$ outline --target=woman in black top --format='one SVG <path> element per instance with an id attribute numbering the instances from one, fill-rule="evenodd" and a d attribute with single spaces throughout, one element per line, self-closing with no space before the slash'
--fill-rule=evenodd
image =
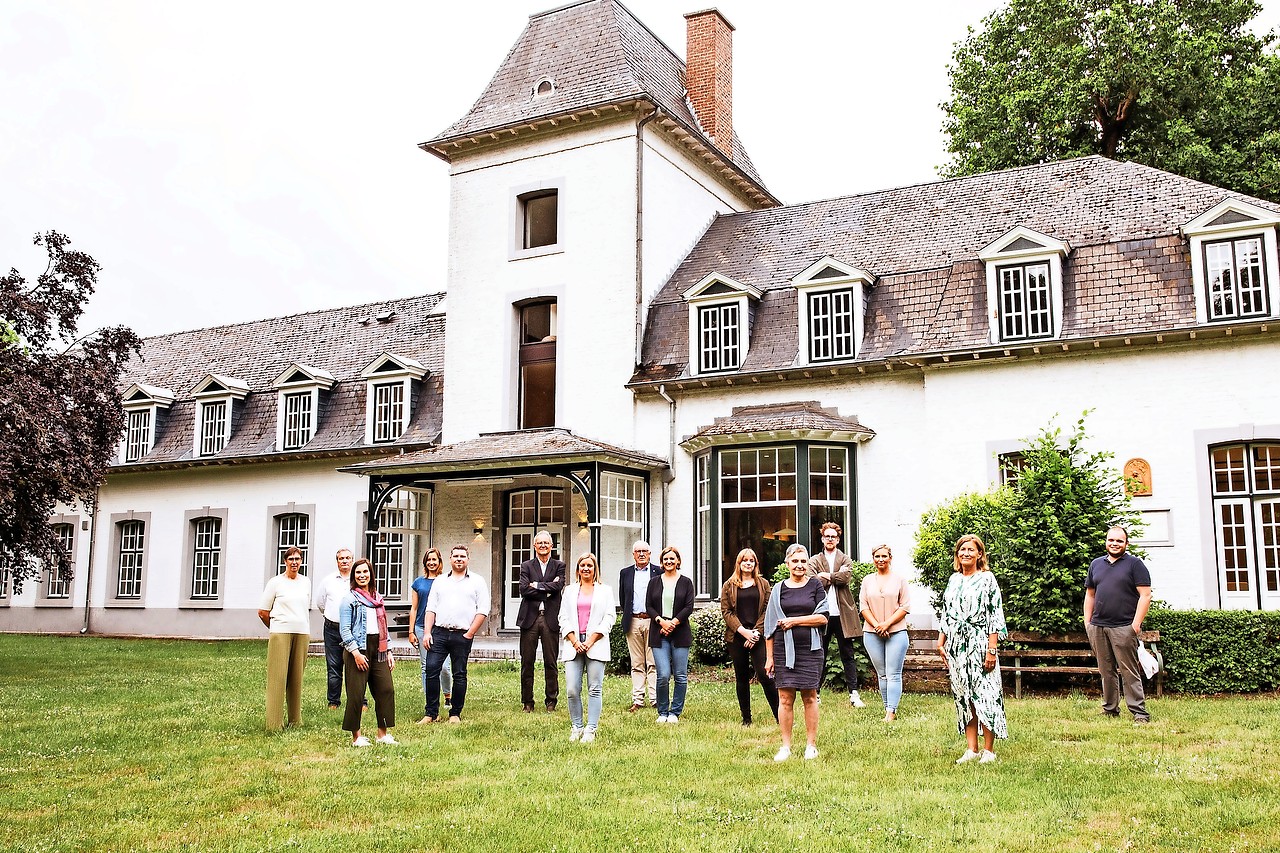
<path id="1" fill-rule="evenodd" d="M 655 664 L 658 714 L 657 723 L 677 724 L 683 710 L 687 689 L 688 660 L 692 643 L 692 634 L 688 621 L 694 609 L 694 588 L 691 580 L 680 573 L 681 557 L 676 547 L 668 546 L 662 550 L 659 560 L 663 573 L 651 579 L 646 594 L 646 609 L 652 621 L 649 636 Z M 671 695 L 670 686 L 673 675 L 675 680 L 674 695 Z"/>
<path id="2" fill-rule="evenodd" d="M 766 699 L 776 720 L 778 715 L 778 694 L 772 678 L 765 671 L 766 654 L 763 634 L 766 606 L 770 593 L 770 584 L 759 574 L 757 554 L 748 548 L 740 551 L 736 558 L 734 572 L 722 587 L 720 598 L 721 610 L 726 626 L 725 636 L 735 675 L 737 697 L 744 726 L 752 724 L 750 685 L 753 670 L 757 676 Z"/>

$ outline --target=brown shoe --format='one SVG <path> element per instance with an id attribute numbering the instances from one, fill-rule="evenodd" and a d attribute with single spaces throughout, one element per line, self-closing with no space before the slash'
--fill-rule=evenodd
<path id="1" fill-rule="evenodd" d="M 461 720 L 459 716 L 455 715 L 449 717 L 448 722 L 452 724 L 460 724 Z"/>
<path id="2" fill-rule="evenodd" d="M 629 713 L 635 713 L 635 712 L 643 709 L 645 707 L 642 705 L 637 703 L 630 706 L 628 710 Z"/>
<path id="3" fill-rule="evenodd" d="M 436 722 L 436 718 L 429 716 L 425 716 L 417 722 L 420 724 L 428 724 Z"/>
<path id="4" fill-rule="evenodd" d="M 524 713 L 532 713 L 534 710 L 534 703 L 528 702 L 523 704 L 523 708 L 522 709 Z"/>

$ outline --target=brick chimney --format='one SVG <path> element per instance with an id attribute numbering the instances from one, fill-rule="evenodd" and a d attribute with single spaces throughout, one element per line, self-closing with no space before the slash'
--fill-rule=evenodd
<path id="1" fill-rule="evenodd" d="M 716 8 L 687 14 L 686 87 L 689 100 L 703 129 L 721 151 L 733 157 L 732 93 L 732 35 L 734 27 Z"/>

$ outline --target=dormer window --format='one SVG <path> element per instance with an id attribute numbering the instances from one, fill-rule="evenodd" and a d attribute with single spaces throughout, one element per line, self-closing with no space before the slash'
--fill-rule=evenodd
<path id="1" fill-rule="evenodd" d="M 697 375 L 728 372 L 739 369 L 748 355 L 753 304 L 762 298 L 763 292 L 751 285 L 744 285 L 726 277 L 713 273 L 681 294 L 689 306 L 690 348 L 689 364 L 691 373 Z"/>
<path id="2" fill-rule="evenodd" d="M 1061 335 L 1063 308 L 1062 283 L 1062 260 L 1071 250 L 1066 243 L 1023 227 L 1011 230 L 980 251 L 979 257 L 986 265 L 987 298 L 991 319 L 990 340 L 994 343 L 1057 338 Z"/>
<path id="3" fill-rule="evenodd" d="M 320 393 L 329 391 L 337 380 L 329 372 L 300 363 L 294 363 L 285 369 L 271 385 L 278 391 L 277 420 L 277 447 L 284 451 L 301 449 L 311 441 L 317 428 L 320 399 Z"/>
<path id="4" fill-rule="evenodd" d="M 159 413 L 170 408 L 175 398 L 173 392 L 164 388 L 138 383 L 125 390 L 123 397 L 123 407 L 125 411 L 125 433 L 119 456 L 120 461 L 127 463 L 140 461 L 149 453 L 154 445 Z"/>
<path id="5" fill-rule="evenodd" d="M 800 364 L 840 361 L 856 358 L 858 344 L 862 338 L 866 289 L 874 283 L 874 276 L 827 256 L 813 264 L 791 281 L 797 290 L 800 350 Z"/>
<path id="6" fill-rule="evenodd" d="M 1235 199 L 1227 199 L 1184 225 L 1182 231 L 1190 238 L 1193 279 L 1195 289 L 1197 322 L 1201 324 L 1274 317 L 1280 304 L 1280 274 L 1277 270 L 1276 227 L 1280 218 L 1275 212 Z"/>
<path id="7" fill-rule="evenodd" d="M 241 403 L 247 397 L 249 390 L 248 386 L 243 380 L 211 373 L 194 388 L 192 394 L 196 401 L 196 422 L 194 451 L 197 456 L 204 457 L 215 455 L 224 449 L 230 438 L 237 403 Z"/>
<path id="8" fill-rule="evenodd" d="M 542 78 L 533 86 L 533 95 L 536 97 L 542 97 L 552 94 L 555 90 L 555 85 L 553 80 L 549 78 Z"/>
<path id="9" fill-rule="evenodd" d="M 426 377 L 427 369 L 416 360 L 385 351 L 362 371 L 362 376 L 366 381 L 366 444 L 392 443 L 401 436 L 407 427 L 412 412 L 413 382 Z"/>

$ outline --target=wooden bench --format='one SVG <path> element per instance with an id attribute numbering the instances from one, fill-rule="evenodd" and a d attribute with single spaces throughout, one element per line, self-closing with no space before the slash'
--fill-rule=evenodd
<path id="1" fill-rule="evenodd" d="M 1021 698 L 1023 675 L 1041 673 L 1092 675 L 1097 673 L 1097 665 L 1086 634 L 1082 632 L 1063 635 L 1046 635 L 1030 632 L 1011 632 L 1000 653 L 1002 671 L 1013 673 L 1015 698 Z M 910 643 L 903 670 L 925 681 L 934 673 L 945 673 L 946 667 L 936 650 L 938 631 L 930 629 L 910 629 L 909 633 Z M 1154 679 L 1157 699 L 1163 695 L 1164 660 L 1158 648 L 1159 631 L 1142 631 L 1139 636 L 1157 660 L 1159 668 Z"/>
<path id="2" fill-rule="evenodd" d="M 1090 675 L 1098 672 L 1097 663 L 1086 634 L 1082 632 L 1062 635 L 1044 635 L 1039 633 L 1011 631 L 1006 642 L 1010 644 L 1001 651 L 1002 667 L 1014 671 L 1015 698 L 1021 698 L 1023 674 L 1046 673 Z M 1159 665 L 1154 680 L 1157 698 L 1162 697 L 1164 668 L 1163 659 L 1158 647 L 1160 636 L 1159 631 L 1141 631 L 1138 638 L 1146 644 Z"/>

